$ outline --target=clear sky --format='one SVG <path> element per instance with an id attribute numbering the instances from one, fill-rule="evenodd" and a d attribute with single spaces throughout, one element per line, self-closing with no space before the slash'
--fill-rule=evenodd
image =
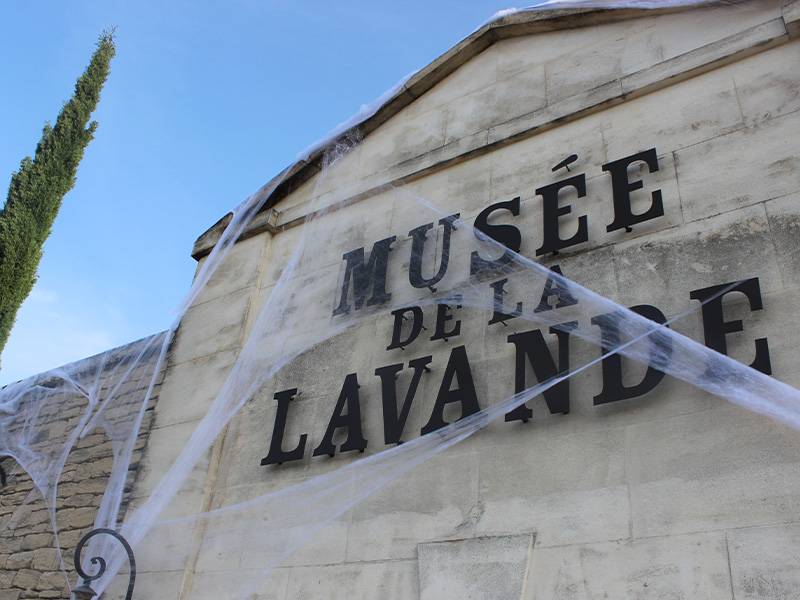
<path id="1" fill-rule="evenodd" d="M 4 200 L 10 176 L 24 156 L 32 154 L 45 121 L 53 121 L 90 57 L 97 37 L 104 28 L 117 27 L 117 53 L 95 117 L 100 126 L 82 161 L 76 186 L 67 196 L 45 250 L 36 287 L 22 309 L 0 364 L 0 383 L 7 383 L 139 338 L 167 327 L 191 281 L 195 264 L 188 254 L 197 236 L 296 157 L 299 152 L 411 72 L 427 64 L 507 4 L 508 0 L 319 1 L 287 0 L 137 0 L 52 1 L 3 3 L 0 13 L 0 129 L 0 176 Z"/>

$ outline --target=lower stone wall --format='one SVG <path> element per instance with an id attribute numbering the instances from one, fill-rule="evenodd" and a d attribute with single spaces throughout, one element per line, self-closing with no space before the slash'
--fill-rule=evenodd
<path id="1" fill-rule="evenodd" d="M 60 564 L 49 511 L 44 500 L 28 474 L 9 457 L 0 458 L 0 464 L 5 474 L 5 485 L 0 487 L 0 600 L 23 600 L 69 598 L 68 582 L 74 582 L 73 557 L 74 549 L 81 537 L 91 530 L 113 466 L 112 445 L 104 431 L 99 428 L 77 442 L 70 454 L 59 481 L 56 514 L 59 544 L 62 549 L 64 571 Z M 131 418 L 139 409 L 148 385 L 157 353 L 152 354 L 123 376 L 125 380 L 113 393 L 121 408 L 114 410 L 114 418 Z M 141 352 L 142 342 L 135 342 L 70 366 L 80 372 L 82 363 L 100 371 L 91 375 L 98 378 L 101 403 L 105 393 L 119 384 L 121 375 L 129 368 L 120 369 L 120 364 Z M 41 440 L 63 436 L 63 432 L 73 430 L 86 407 L 85 397 L 66 395 L 57 402 L 47 402 L 58 409 L 40 419 L 36 437 Z M 129 469 L 126 496 L 134 482 L 153 421 L 154 409 L 163 376 L 162 372 L 148 405 Z M 120 515 L 124 515 L 128 498 L 123 503 Z"/>

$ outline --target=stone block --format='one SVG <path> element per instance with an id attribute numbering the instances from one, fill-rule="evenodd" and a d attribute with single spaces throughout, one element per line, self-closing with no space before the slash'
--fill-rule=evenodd
<path id="1" fill-rule="evenodd" d="M 54 536 L 50 533 L 40 533 L 36 534 L 26 535 L 22 541 L 21 550 L 32 550 L 43 547 L 48 547 L 52 542 Z M 93 517 L 96 510 L 92 508 L 86 509 L 77 509 L 68 520 L 69 527 L 79 528 L 93 524 Z M 90 519 L 88 514 L 91 510 L 92 518 Z"/>
<path id="2" fill-rule="evenodd" d="M 667 60 L 736 34 L 746 29 L 776 18 L 780 13 L 777 0 L 768 0 L 735 5 L 704 6 L 701 13 L 691 10 L 679 11 L 650 18 L 642 18 L 635 21 L 635 30 L 629 34 L 629 38 L 639 38 L 644 39 L 659 61 Z M 701 18 L 702 27 L 696 27 Z"/>
<path id="3" fill-rule="evenodd" d="M 800 325 L 796 318 L 798 304 L 795 289 L 782 292 L 766 295 L 764 299 L 764 309 L 758 312 L 741 315 L 733 312 L 732 317 L 742 319 L 749 334 L 736 334 L 729 336 L 733 342 L 732 348 L 740 360 L 747 363 L 754 357 L 755 353 L 751 340 L 753 336 L 767 338 L 773 377 L 794 387 L 800 386 L 800 373 L 796 368 L 796 358 L 800 349 Z M 770 398 L 774 406 L 788 408 L 784 403 L 785 397 Z M 745 338 L 743 342 L 744 348 L 740 346 L 740 338 Z M 791 406 L 792 400 L 788 400 Z"/>
<path id="4" fill-rule="evenodd" d="M 234 292 L 223 297 L 203 303 L 188 310 L 183 318 L 171 351 L 170 364 L 177 364 L 239 346 L 242 342 L 242 333 L 251 297 L 250 288 Z"/>
<path id="5" fill-rule="evenodd" d="M 347 206 L 322 214 L 306 224 L 304 233 L 300 241 L 302 253 L 297 272 L 301 275 L 307 275 L 323 268 L 343 264 L 343 254 L 361 247 L 365 247 L 365 256 L 370 252 L 375 242 L 389 236 L 392 207 L 392 198 L 388 195 L 377 195 L 368 200 Z"/>
<path id="6" fill-rule="evenodd" d="M 800 2 L 797 0 L 784 0 L 782 4 L 782 17 L 785 23 L 790 36 L 795 39 L 800 31 Z"/>
<path id="7" fill-rule="evenodd" d="M 365 156 L 364 152 L 365 148 L 364 144 L 355 144 L 356 140 L 341 141 L 333 147 L 327 147 L 323 162 L 323 168 L 310 181 L 312 189 L 308 194 L 310 200 L 309 204 L 317 208 L 323 208 L 327 205 L 319 200 L 322 195 L 349 187 L 352 183 L 360 178 L 359 168 L 363 161 Z"/>
<path id="8" fill-rule="evenodd" d="M 137 579 L 134 593 L 136 598 L 141 598 L 165 600 L 179 600 L 181 597 L 182 585 L 184 573 L 180 571 L 166 571 L 162 572 L 142 574 Z M 116 576 L 103 596 L 109 600 L 124 600 L 128 581 L 127 572 Z"/>
<path id="9" fill-rule="evenodd" d="M 628 306 L 649 299 L 668 315 L 674 315 L 685 310 L 691 302 L 689 298 L 690 291 L 714 285 L 758 276 L 762 294 L 780 290 L 782 283 L 775 248 L 769 235 L 769 222 L 763 205 L 755 205 L 709 219 L 617 244 L 613 249 L 614 259 L 620 293 L 619 302 Z"/>
<path id="10" fill-rule="evenodd" d="M 781 271 L 783 287 L 787 289 L 794 289 L 800 286 L 800 194 L 791 194 L 765 203 L 770 229 L 772 241 L 775 247 L 778 262 Z"/>
<path id="11" fill-rule="evenodd" d="M 231 349 L 197 358 L 177 365 L 169 366 L 156 408 L 156 423 L 158 427 L 163 427 L 200 419 L 207 413 L 228 375 L 236 359 L 237 350 Z"/>
<path id="12" fill-rule="evenodd" d="M 724 533 L 705 533 L 695 535 L 543 548 L 536 547 L 533 554 L 528 590 L 523 597 L 527 600 L 547 600 L 551 599 L 588 600 L 598 598 L 636 598 L 642 600 L 661 600 L 667 598 L 701 598 L 709 600 L 732 600 Z"/>
<path id="13" fill-rule="evenodd" d="M 420 600 L 438 600 L 444 598 L 460 598 L 466 600 L 477 600 L 487 598 L 498 600 L 516 600 L 521 599 L 526 588 L 529 563 L 533 542 L 532 534 L 500 537 L 486 537 L 420 544 L 418 550 Z"/>
<path id="14" fill-rule="evenodd" d="M 544 108 L 546 101 L 545 66 L 538 65 L 516 73 L 513 79 L 507 79 L 496 82 L 493 86 L 470 93 L 449 102 L 442 107 L 446 114 L 446 130 L 445 144 L 474 133 L 484 130 L 514 118 Z"/>
<path id="15" fill-rule="evenodd" d="M 409 560 L 313 567 L 296 567 L 291 570 L 285 600 L 372 600 L 377 597 L 386 600 L 411 600 L 419 597 L 416 562 Z"/>
<path id="16" fill-rule="evenodd" d="M 253 600 L 284 600 L 290 569 L 271 569 L 267 567 L 261 569 L 241 570 L 231 570 L 220 572 L 198 572 L 192 577 L 190 597 L 194 600 L 220 600 L 224 598 L 234 597 L 238 594 Z"/>
<path id="17" fill-rule="evenodd" d="M 498 201 L 507 201 L 519 195 L 524 203 L 529 200 L 542 201 L 535 194 L 536 189 L 564 178 L 568 173 L 563 170 L 556 174 L 552 173 L 552 167 L 574 152 L 580 160 L 570 167 L 575 173 L 586 173 L 588 178 L 602 176 L 601 166 L 607 159 L 601 124 L 595 117 L 566 123 L 559 127 L 545 131 L 537 135 L 497 149 L 486 158 L 491 166 L 491 195 L 481 208 Z M 514 222 L 521 221 L 526 225 L 522 253 L 527 256 L 534 256 L 534 241 L 529 239 L 532 235 L 539 243 L 541 224 L 537 216 L 521 212 L 520 216 L 515 218 L 507 214 L 502 222 Z M 526 243 L 532 244 L 526 252 Z M 459 199 L 453 198 L 454 204 Z"/>
<path id="18" fill-rule="evenodd" d="M 517 73 L 543 65 L 563 55 L 573 49 L 577 36 L 575 32 L 563 31 L 544 31 L 531 36 L 514 37 L 497 41 L 483 53 L 495 57 L 498 81 L 514 77 Z"/>
<path id="19" fill-rule="evenodd" d="M 38 590 L 55 590 L 59 591 L 65 589 L 68 585 L 68 578 L 63 572 L 57 571 L 48 572 L 42 573 L 37 583 L 36 588 Z"/>
<path id="20" fill-rule="evenodd" d="M 800 588 L 800 572 L 797 567 L 800 560 L 800 527 L 796 524 L 782 524 L 777 526 L 737 529 L 727 532 L 730 552 L 731 571 L 734 588 L 734 597 L 738 600 L 785 600 L 793 597 Z"/>
<path id="21" fill-rule="evenodd" d="M 718 64 L 730 61 L 732 56 L 755 53 L 760 47 L 776 43 L 786 34 L 785 26 L 780 19 L 774 18 L 740 31 L 734 34 L 685 52 L 670 59 L 662 61 L 652 67 L 627 75 L 621 79 L 622 90 L 625 94 L 657 88 L 663 86 L 663 82 L 689 76 L 707 70 Z"/>
<path id="22" fill-rule="evenodd" d="M 735 67 L 724 68 L 701 75 L 675 86 L 667 87 L 650 94 L 630 100 L 592 117 L 602 129 L 608 156 L 615 159 L 630 155 L 638 151 L 654 147 L 660 155 L 742 128 L 744 124 L 737 97 L 734 81 L 739 66 Z"/>
<path id="23" fill-rule="evenodd" d="M 32 564 L 34 569 L 41 571 L 45 571 L 58 569 L 59 565 L 59 559 L 58 554 L 55 548 L 42 548 L 34 551 Z"/>
<path id="24" fill-rule="evenodd" d="M 537 532 L 537 544 L 549 545 L 615 539 L 626 536 L 629 528 L 629 512 L 625 482 L 625 458 L 624 431 L 619 429 L 589 431 L 570 434 L 551 421 L 537 420 L 524 425 L 517 423 L 499 423 L 485 434 L 487 439 L 482 442 L 480 435 L 469 442 L 479 445 L 480 490 L 479 494 L 480 516 L 475 526 L 480 534 L 494 533 Z"/>
<path id="25" fill-rule="evenodd" d="M 182 423 L 152 430 L 149 437 L 147 451 L 142 460 L 141 469 L 134 492 L 134 497 L 144 497 L 148 496 L 185 448 L 187 442 L 198 425 L 197 421 Z M 209 454 L 208 450 L 194 466 L 181 487 L 182 491 L 198 491 L 202 490 L 209 464 Z"/>
<path id="26" fill-rule="evenodd" d="M 491 187 L 492 176 L 490 162 L 487 158 L 480 157 L 458 163 L 447 169 L 436 172 L 388 191 L 393 200 L 391 231 L 398 235 L 398 242 L 408 234 L 410 230 L 427 222 L 437 223 L 442 217 L 458 213 L 462 220 L 476 213 L 495 201 Z M 400 259 L 407 262 L 410 255 L 409 249 L 403 249 L 398 256 L 393 256 L 393 260 Z"/>
<path id="27" fill-rule="evenodd" d="M 783 117 L 775 118 L 756 126 L 723 135 L 677 152 L 677 167 L 680 192 L 685 221 L 689 222 L 786 195 L 800 190 L 800 183 L 796 176 L 800 163 L 800 121 L 788 115 Z M 744 148 L 748 149 L 746 155 L 741 154 Z"/>
<path id="28" fill-rule="evenodd" d="M 383 354 L 390 338 L 376 338 L 376 321 L 379 325 L 392 318 L 387 315 L 376 319 L 364 319 L 353 326 L 332 337 L 325 339 L 307 349 L 280 369 L 275 375 L 274 386 L 275 391 L 296 388 L 305 398 L 328 396 L 332 411 L 344 380 L 346 373 L 357 373 L 360 380 L 374 379 L 373 362 Z"/>
<path id="29" fill-rule="evenodd" d="M 16 571 L 22 569 L 29 568 L 32 564 L 34 553 L 33 551 L 23 551 L 9 556 L 6 560 L 5 569 L 9 571 Z"/>
<path id="30" fill-rule="evenodd" d="M 792 474 L 796 472 L 799 441 L 794 430 L 739 407 L 723 406 L 712 410 L 630 426 L 627 432 L 628 471 L 633 517 L 634 536 L 671 535 L 731 527 L 768 524 L 796 519 L 794 507 L 800 488 Z"/>
<path id="31" fill-rule="evenodd" d="M 444 145 L 446 137 L 447 114 L 438 106 L 427 111 L 412 115 L 408 118 L 404 118 L 408 108 L 404 109 L 367 137 L 362 147 L 361 163 L 358 168 L 362 176 L 380 173 L 393 166 L 427 153 Z M 348 175 L 353 179 L 352 170 Z"/>
<path id="32" fill-rule="evenodd" d="M 637 30 L 641 30 L 646 20 L 617 22 L 594 27 L 589 34 L 579 29 L 561 32 L 562 44 L 572 38 L 573 46 L 562 55 L 546 63 L 547 76 L 548 104 L 591 90 L 611 81 L 618 79 L 624 74 L 640 70 L 658 61 L 657 49 L 648 44 L 645 37 L 637 34 Z"/>
<path id="33" fill-rule="evenodd" d="M 264 256 L 271 243 L 271 237 L 269 233 L 262 233 L 255 236 L 241 240 L 228 248 L 224 256 L 215 257 L 216 265 L 213 273 L 195 300 L 192 306 L 197 306 L 214 299 L 219 298 L 246 287 L 252 286 L 258 279 L 260 265 L 264 262 Z M 206 257 L 197 264 L 197 277 L 201 273 L 210 258 Z"/>
<path id="34" fill-rule="evenodd" d="M 347 561 L 414 558 L 418 542 L 471 535 L 481 511 L 477 498 L 478 475 L 478 460 L 474 453 L 455 446 L 417 466 L 407 474 L 379 490 L 354 508 L 348 534 Z"/>
<path id="35" fill-rule="evenodd" d="M 413 103 L 409 107 L 412 113 L 427 111 L 446 104 L 473 92 L 493 86 L 497 79 L 497 68 L 498 58 L 491 48 L 480 53 L 462 65 L 435 86 L 423 94 Z"/>
<path id="36" fill-rule="evenodd" d="M 614 80 L 588 90 L 548 104 L 542 108 L 492 127 L 488 131 L 488 138 L 486 143 L 493 143 L 519 136 L 527 136 L 530 132 L 549 131 L 555 122 L 574 122 L 576 116 L 593 112 L 601 106 L 607 107 L 621 101 L 622 93 L 620 80 Z"/>
<path id="37" fill-rule="evenodd" d="M 732 71 L 736 87 L 737 96 L 747 123 L 751 125 L 794 112 L 800 109 L 800 81 L 793 66 L 800 60 L 800 43 L 795 41 L 760 53 L 737 63 L 726 69 Z"/>
<path id="38" fill-rule="evenodd" d="M 268 569 L 278 565 L 287 566 L 302 566 L 338 563 L 344 561 L 347 544 L 347 530 L 350 516 L 342 513 L 347 507 L 350 485 L 332 482 L 339 493 L 334 495 L 313 486 L 302 487 L 303 479 L 297 479 L 290 470 L 273 471 L 271 480 L 221 489 L 216 494 L 214 508 L 223 508 L 231 512 L 218 514 L 204 521 L 203 537 L 199 547 L 196 569 L 203 572 L 211 572 L 229 569 Z M 230 509 L 237 504 L 237 510 Z"/>
<path id="39" fill-rule="evenodd" d="M 36 586 L 40 575 L 38 571 L 27 569 L 21 569 L 17 571 L 12 584 L 15 587 L 25 590 L 31 590 Z"/>
<path id="40" fill-rule="evenodd" d="M 204 509 L 203 501 L 205 496 L 199 491 L 178 492 L 161 513 L 156 522 L 136 548 L 137 567 L 140 572 L 149 574 L 164 571 L 177 571 L 186 567 L 194 550 L 195 536 L 194 532 L 202 526 L 195 521 L 189 520 L 180 521 L 179 519 L 201 513 Z M 131 503 L 130 511 L 138 510 L 144 502 L 145 498 L 136 498 Z"/>
<path id="41" fill-rule="evenodd" d="M 273 285 L 278 282 L 291 257 L 298 249 L 304 238 L 303 227 L 293 227 L 288 229 L 281 231 L 273 236 L 263 260 L 261 279 L 261 287 L 268 287 Z M 303 205 L 304 212 L 301 214 L 305 214 L 306 207 Z"/>

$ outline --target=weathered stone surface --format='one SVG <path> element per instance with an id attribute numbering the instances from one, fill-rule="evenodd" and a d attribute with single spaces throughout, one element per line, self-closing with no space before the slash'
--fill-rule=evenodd
<path id="1" fill-rule="evenodd" d="M 14 469 L 6 487 L 0 489 L 0 521 L 17 511 L 13 527 L 0 526 L 0 600 L 42 600 L 68 597 L 67 578 L 74 578 L 74 573 L 61 573 L 50 521 L 50 513 L 39 494 L 28 497 L 33 486 L 30 478 L 20 469 Z M 69 456 L 60 480 L 56 509 L 56 516 L 63 559 L 69 569 L 73 550 L 78 541 L 92 526 L 111 467 L 111 444 L 104 432 L 97 430 L 77 442 Z M 40 438 L 54 440 L 67 436 L 83 409 L 83 403 L 70 396 L 62 399 L 56 411 L 47 407 L 39 414 L 45 435 Z M 138 384 L 117 387 L 119 404 L 115 415 L 139 409 L 145 391 Z M 150 428 L 152 411 L 146 411 L 135 450 L 129 475 L 131 482 L 136 475 L 139 459 Z M 113 350 L 106 366 L 108 370 L 100 373 L 97 382 L 101 384 L 115 372 L 115 356 L 124 356 L 125 348 Z"/>
<path id="2" fill-rule="evenodd" d="M 37 583 L 36 588 L 38 590 L 48 591 L 61 590 L 65 588 L 67 584 L 67 581 L 64 573 L 58 572 L 47 572 L 41 574 Z"/>
<path id="3" fill-rule="evenodd" d="M 354 509 L 348 533 L 347 561 L 404 558 L 414 558 L 419 542 L 472 535 L 480 510 L 478 498 L 478 459 L 472 450 L 454 450 L 451 454 L 438 457 L 373 496 Z"/>
<path id="4" fill-rule="evenodd" d="M 732 600 L 724 533 L 709 533 L 683 536 L 534 549 L 529 580 L 531 585 L 525 599 L 546 600 L 552 599 L 585 600 L 600 598 L 636 598 L 644 600 L 658 600 L 666 598 L 701 598 L 711 600 Z"/>
<path id="5" fill-rule="evenodd" d="M 321 567 L 297 567 L 291 570 L 288 585 L 284 600 L 328 600 L 331 596 L 331 590 L 336 590 L 336 594 L 342 598 L 351 598 L 355 600 L 371 600 L 376 597 L 388 600 L 403 600 L 419 597 L 415 561 L 393 561 L 380 563 L 358 563 Z"/>
<path id="6" fill-rule="evenodd" d="M 17 571 L 12 583 L 13 586 L 25 590 L 31 589 L 35 587 L 38 581 L 40 576 L 39 572 L 29 569 L 21 569 Z"/>
<path id="7" fill-rule="evenodd" d="M 241 336 L 246 314 L 246 308 L 250 297 L 249 290 L 243 289 L 193 307 L 184 315 L 185 326 L 179 329 L 171 356 L 171 362 L 177 364 L 237 346 L 241 343 Z"/>
<path id="8" fill-rule="evenodd" d="M 800 190 L 800 182 L 796 176 L 800 163 L 800 124 L 792 113 L 757 125 L 718 137 L 677 152 L 677 164 L 679 185 L 684 216 L 687 222 L 773 199 Z M 747 168 L 742 168 L 741 158 L 744 148 L 759 148 L 757 153 L 747 153 Z"/>
<path id="9" fill-rule="evenodd" d="M 59 568 L 59 563 L 58 554 L 55 548 L 39 548 L 33 552 L 33 559 L 32 564 L 34 569 L 41 571 L 55 570 Z"/>
<path id="10" fill-rule="evenodd" d="M 636 536 L 659 536 L 795 520 L 800 484 L 793 474 L 797 472 L 800 440 L 795 431 L 762 416 L 737 407 L 726 406 L 699 413 L 630 427 L 627 436 L 630 488 L 633 517 L 633 531 Z"/>
<path id="11" fill-rule="evenodd" d="M 34 551 L 25 551 L 10 555 L 6 560 L 5 569 L 9 571 L 16 571 L 30 567 L 33 561 L 34 555 Z"/>
<path id="12" fill-rule="evenodd" d="M 80 508 L 70 512 L 66 522 L 70 528 L 75 528 L 77 529 L 87 527 L 93 524 L 96 511 L 93 507 L 88 507 L 84 508 Z"/>
<path id="13" fill-rule="evenodd" d="M 797 288 L 800 284 L 800 262 L 796 259 L 800 251 L 800 194 L 791 194 L 765 203 L 773 245 L 774 244 L 781 273 L 783 286 L 788 289 Z"/>
<path id="14" fill-rule="evenodd" d="M 728 533 L 728 539 L 735 598 L 742 600 L 783 600 L 794 597 L 800 587 L 800 570 L 798 566 L 800 559 L 800 525 L 796 524 L 740 529 L 734 530 Z"/>
<path id="15" fill-rule="evenodd" d="M 424 544 L 418 546 L 419 579 L 420 583 L 420 600 L 437 600 L 443 598 L 462 598 L 466 600 L 477 600 L 491 597 L 496 600 L 516 600 L 521 598 L 526 587 L 530 556 L 533 545 L 533 535 L 519 535 L 515 536 L 477 538 Z"/>
<path id="16" fill-rule="evenodd" d="M 197 426 L 197 421 L 177 424 L 151 430 L 148 440 L 148 446 L 150 450 L 145 456 L 142 462 L 140 477 L 134 493 L 134 497 L 148 496 L 160 479 L 179 454 Z M 205 459 L 200 461 L 192 471 L 186 483 L 182 489 L 189 490 L 198 490 L 202 489 L 208 465 L 208 453 Z"/>

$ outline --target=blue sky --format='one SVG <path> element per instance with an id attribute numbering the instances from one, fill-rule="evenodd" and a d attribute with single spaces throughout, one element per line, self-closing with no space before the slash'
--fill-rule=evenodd
<path id="1" fill-rule="evenodd" d="M 68 194 L 45 249 L 37 285 L 21 311 L 0 364 L 0 383 L 4 384 L 164 329 L 190 284 L 195 264 L 188 254 L 197 235 L 290 162 L 298 153 L 410 72 L 425 65 L 507 4 L 508 0 L 374 2 L 263 0 L 172 1 L 52 0 L 48 2 L 6 2 L 0 10 L 0 75 L 3 84 L 0 96 L 0 174 L 4 199 L 10 177 L 24 155 L 32 154 L 45 121 L 53 121 L 89 59 L 97 37 L 104 28 L 117 26 L 117 54 L 97 112 L 99 129 L 82 162 L 75 188 Z"/>

